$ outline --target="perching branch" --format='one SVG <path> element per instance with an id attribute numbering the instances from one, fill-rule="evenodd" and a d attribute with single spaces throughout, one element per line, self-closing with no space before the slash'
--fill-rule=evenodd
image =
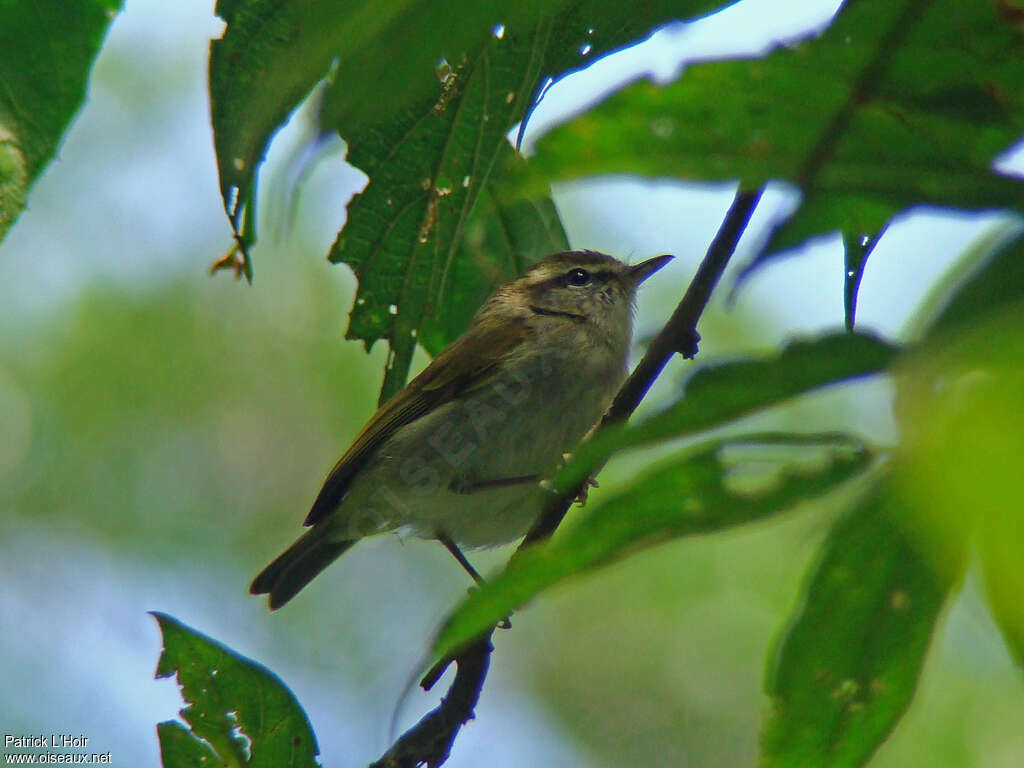
<path id="1" fill-rule="evenodd" d="M 643 357 L 617 394 L 594 434 L 614 423 L 627 420 L 632 414 L 673 355 L 678 352 L 689 360 L 696 356 L 700 338 L 696 326 L 708 303 L 712 292 L 724 271 L 740 239 L 761 196 L 761 191 L 745 192 L 741 190 L 737 194 L 684 296 L 666 324 L 650 343 Z M 583 490 L 582 484 L 567 493 L 552 499 L 525 538 L 519 549 L 550 537 L 561 522 L 573 501 Z"/>
<path id="2" fill-rule="evenodd" d="M 666 324 L 649 345 L 644 356 L 620 389 L 595 433 L 612 424 L 629 418 L 673 355 L 678 352 L 690 360 L 696 355 L 699 336 L 696 326 L 745 229 L 761 196 L 761 191 L 745 192 L 741 190 L 736 196 L 683 298 Z M 486 677 L 492 645 L 494 627 L 452 658 L 442 660 L 430 670 L 421 682 L 421 687 L 429 691 L 454 661 L 457 667 L 456 675 L 447 693 L 438 706 L 402 735 L 371 768 L 413 768 L 424 765 L 434 768 L 445 762 L 460 728 L 471 719 Z M 533 544 L 550 538 L 583 488 L 582 484 L 566 493 L 553 497 L 513 555 L 513 559 Z"/>

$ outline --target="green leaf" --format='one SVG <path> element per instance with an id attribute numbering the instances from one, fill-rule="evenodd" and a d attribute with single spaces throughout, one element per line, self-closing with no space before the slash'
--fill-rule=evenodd
<path id="1" fill-rule="evenodd" d="M 24 207 L 29 189 L 53 156 L 68 125 L 84 99 L 89 72 L 111 20 L 121 8 L 121 0 L 81 0 L 71 3 L 61 0 L 34 0 L 34 2 L 0 2 L 0 167 L 0 241 L 4 237 Z"/>
<path id="2" fill-rule="evenodd" d="M 1011 236 L 1004 231 L 995 235 L 997 241 L 995 245 L 987 238 L 976 245 L 973 254 L 966 254 L 965 261 L 975 272 L 957 286 L 953 294 L 929 324 L 927 335 L 932 337 L 951 332 L 1004 310 L 1014 303 L 1024 300 L 1024 232 L 1018 223 L 1014 223 Z"/>
<path id="3" fill-rule="evenodd" d="M 574 457 L 553 480 L 555 490 L 566 493 L 575 487 L 614 452 L 663 440 L 688 436 L 723 425 L 758 410 L 772 406 L 792 397 L 826 386 L 881 372 L 896 358 L 896 348 L 872 335 L 859 333 L 837 333 L 812 340 L 791 342 L 774 358 L 733 361 L 699 368 L 688 380 L 682 399 L 662 412 L 634 426 L 618 425 L 606 429 L 596 438 L 580 446 Z"/>
<path id="4" fill-rule="evenodd" d="M 386 120 L 368 120 L 348 103 L 352 78 L 342 65 L 325 97 L 322 121 L 349 142 L 348 161 L 369 175 L 368 185 L 348 204 L 347 221 L 330 254 L 331 261 L 349 263 L 360 281 L 347 335 L 371 345 L 378 339 L 388 339 L 391 349 L 380 401 L 385 401 L 404 385 L 420 329 L 431 317 L 430 326 L 447 328 L 444 340 L 452 341 L 466 326 L 439 318 L 463 290 L 451 280 L 453 273 L 472 275 L 461 246 L 476 204 L 497 166 L 508 172 L 524 163 L 508 146 L 506 134 L 525 117 L 544 76 L 580 67 L 582 45 L 589 47 L 588 59 L 626 44 L 658 24 L 681 15 L 697 13 L 717 4 L 706 0 L 655 0 L 629 5 L 591 0 L 567 5 L 565 11 L 506 23 L 499 38 L 488 29 L 473 49 L 456 57 L 449 54 L 430 87 L 413 103 L 388 112 Z M 462 306 L 455 313 L 467 321 L 478 304 Z M 481 300 L 488 293 L 472 286 L 468 289 Z"/>
<path id="5" fill-rule="evenodd" d="M 750 189 L 773 179 L 789 180 L 803 189 L 803 202 L 794 216 L 774 233 L 763 254 L 795 246 L 808 238 L 840 229 L 851 239 L 877 235 L 896 212 L 919 203 L 970 209 L 1024 208 L 1024 188 L 1020 181 L 992 172 L 993 159 L 1024 134 L 1024 79 L 1020 75 L 1024 38 L 1019 27 L 998 13 L 994 3 L 956 0 L 849 0 L 829 29 L 817 39 L 777 50 L 762 60 L 694 64 L 671 86 L 637 83 L 541 140 L 531 166 L 544 181 L 604 173 L 630 173 L 708 180 L 738 179 Z"/>
<path id="6" fill-rule="evenodd" d="M 948 332 L 932 334 L 897 370 L 896 414 L 903 438 L 901 471 L 898 478 L 920 544 L 941 571 L 955 575 L 963 570 L 967 544 L 977 544 L 992 613 L 1016 659 L 1024 665 L 1024 570 L 1020 565 L 1024 560 L 1024 474 L 1020 472 L 1021 439 L 1024 423 L 1024 300 L 1011 301 L 1019 285 L 1008 291 L 987 275 L 985 271 L 952 302 L 939 327 Z M 1020 266 L 995 260 L 992 276 L 1015 277 Z M 986 307 L 985 296 L 991 296 L 992 311 Z"/>
<path id="7" fill-rule="evenodd" d="M 526 117 L 547 77 L 557 79 L 606 53 L 631 43 L 661 23 L 702 13 L 723 4 L 714 0 L 646 0 L 626 5 L 608 0 L 555 0 L 497 4 L 408 0 L 383 7 L 355 0 L 342 4 L 221 0 L 217 12 L 229 23 L 224 38 L 212 44 L 210 84 L 215 142 L 225 207 L 240 238 L 244 270 L 251 272 L 246 246 L 254 241 L 255 172 L 273 132 L 338 58 L 319 111 L 323 130 L 336 130 L 349 145 L 348 161 L 371 177 L 365 190 L 349 203 L 346 225 L 329 254 L 332 261 L 349 263 L 360 279 L 347 338 L 390 341 L 391 350 L 380 400 L 385 400 L 404 385 L 419 332 L 428 324 L 434 346 L 464 330 L 455 320 L 439 319 L 450 298 L 465 291 L 451 276 L 471 274 L 461 242 L 473 218 L 473 211 L 499 161 L 522 162 L 508 151 L 505 134 Z M 455 314 L 464 321 L 473 314 L 460 304 Z M 480 295 L 479 287 L 469 286 L 464 293 Z"/>
<path id="8" fill-rule="evenodd" d="M 325 126 L 343 127 L 342 136 L 347 139 L 387 125 L 393 117 L 438 100 L 437 63 L 443 57 L 455 67 L 478 58 L 498 24 L 523 37 L 543 21 L 552 32 L 506 73 L 515 84 L 502 83 L 503 92 L 518 91 L 519 78 L 532 71 L 535 85 L 540 74 L 558 77 L 603 53 L 631 42 L 658 24 L 699 13 L 721 4 L 707 0 L 646 0 L 626 6 L 606 0 L 500 0 L 483 4 L 469 0 L 394 0 L 385 3 L 357 0 L 219 0 L 215 11 L 228 25 L 222 38 L 211 43 L 210 70 L 211 115 L 222 194 L 228 216 L 246 244 L 254 242 L 254 190 L 257 169 L 265 154 L 270 138 L 319 81 L 332 74 L 322 107 Z M 593 46 L 589 58 L 580 56 L 581 45 Z M 552 30 L 551 19 L 560 13 L 561 25 Z"/>
<path id="9" fill-rule="evenodd" d="M 167 721 L 157 724 L 157 731 L 161 752 L 161 760 L 163 768 L 207 768 L 225 763 L 208 743 L 197 738 L 185 727 L 177 721 Z"/>
<path id="10" fill-rule="evenodd" d="M 346 337 L 364 340 L 369 347 L 376 339 L 387 338 L 392 348 L 380 401 L 386 400 L 403 386 L 424 318 L 437 315 L 450 303 L 444 288 L 451 289 L 450 276 L 463 254 L 459 248 L 473 208 L 499 154 L 512 155 L 505 133 L 523 113 L 539 73 L 539 60 L 525 72 L 518 68 L 550 33 L 550 21 L 540 21 L 536 27 L 520 34 L 508 29 L 497 45 L 485 45 L 479 56 L 452 68 L 438 94 L 368 130 L 343 133 L 349 145 L 348 161 L 370 176 L 366 189 L 351 200 L 344 229 L 333 246 L 330 260 L 350 264 L 359 279 L 359 289 Z"/>
<path id="11" fill-rule="evenodd" d="M 711 532 L 772 516 L 827 492 L 864 470 L 870 464 L 871 454 L 858 440 L 842 435 L 786 435 L 772 434 L 741 437 L 708 443 L 649 469 L 611 498 L 589 511 L 582 519 L 548 543 L 530 549 L 515 557 L 505 571 L 471 594 L 447 621 L 432 648 L 439 657 L 447 656 L 542 591 L 569 578 L 597 569 L 635 552 L 684 536 Z M 743 465 L 730 462 L 730 452 L 738 449 L 755 453 L 758 472 L 750 479 L 737 472 Z"/>
<path id="12" fill-rule="evenodd" d="M 164 649 L 157 665 L 156 678 L 176 676 L 187 706 L 179 712 L 192 731 L 177 722 L 161 723 L 158 727 L 164 768 L 204 765 L 245 766 L 252 768 L 316 768 L 319 750 L 307 717 L 292 694 L 280 679 L 264 667 L 243 657 L 164 614 L 153 613 L 163 633 Z M 215 763 L 206 762 L 213 756 Z"/>
<path id="13" fill-rule="evenodd" d="M 855 324 L 857 298 L 859 288 L 868 259 L 881 236 L 881 232 L 874 237 L 862 236 L 853 237 L 844 233 L 844 261 L 845 265 L 844 284 L 844 321 L 847 331 L 853 331 Z"/>
<path id="14" fill-rule="evenodd" d="M 271 137 L 318 82 L 327 76 L 333 61 L 340 60 L 337 73 L 352 96 L 342 103 L 352 119 L 364 120 L 367 114 L 382 118 L 407 109 L 436 89 L 436 78 L 431 81 L 434 65 L 446 51 L 452 56 L 478 46 L 503 13 L 515 19 L 548 5 L 541 0 L 525 4 L 506 2 L 491 4 L 464 1 L 445 5 L 424 0 L 394 0 L 384 3 L 361 0 L 219 0 L 215 12 L 228 24 L 222 39 L 211 42 L 210 67 L 211 113 L 222 195 L 229 218 L 248 243 L 255 239 L 253 210 L 255 175 Z"/>
<path id="15" fill-rule="evenodd" d="M 772 710 L 764 727 L 761 765 L 776 768 L 843 768 L 863 765 L 887 736 L 911 701 L 938 614 L 948 587 L 914 547 L 894 519 L 903 514 L 895 496 L 884 486 L 876 488 L 832 528 L 795 620 L 786 631 L 766 684 L 766 693 L 772 698 Z"/>
<path id="16" fill-rule="evenodd" d="M 553 202 L 548 197 L 536 200 L 503 199 L 503 192 L 493 180 L 486 185 L 466 227 L 459 250 L 440 292 L 445 301 L 435 303 L 436 310 L 424 318 L 417 340 L 432 356 L 436 355 L 465 329 L 484 300 L 495 288 L 524 272 L 526 268 L 552 253 L 569 249 L 569 244 Z M 513 151 L 510 145 L 504 143 L 503 151 L 511 155 Z"/>

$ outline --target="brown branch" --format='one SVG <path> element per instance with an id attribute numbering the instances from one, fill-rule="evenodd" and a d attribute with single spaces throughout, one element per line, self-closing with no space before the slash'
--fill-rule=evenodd
<path id="1" fill-rule="evenodd" d="M 736 196 L 721 226 L 680 303 L 667 323 L 649 345 L 644 356 L 619 391 L 596 431 L 629 418 L 673 355 L 678 352 L 688 359 L 696 356 L 699 339 L 696 326 L 747 225 L 761 195 L 761 191 L 749 192 L 739 191 Z M 438 706 L 402 735 L 371 768 L 414 768 L 420 765 L 435 767 L 445 762 L 460 728 L 472 718 L 487 673 L 492 644 L 493 627 L 455 656 L 437 663 L 421 681 L 421 687 L 429 691 L 454 661 L 457 667 L 456 675 L 447 693 Z M 550 537 L 561 522 L 573 501 L 583 489 L 585 482 L 567 493 L 553 497 L 514 554 L 513 559 L 527 548 Z"/>

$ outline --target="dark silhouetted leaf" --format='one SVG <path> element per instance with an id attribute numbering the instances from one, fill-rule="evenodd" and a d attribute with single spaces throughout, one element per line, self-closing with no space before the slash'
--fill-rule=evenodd
<path id="1" fill-rule="evenodd" d="M 911 701 L 939 611 L 948 588 L 910 542 L 893 518 L 899 520 L 903 513 L 890 490 L 877 487 L 832 528 L 795 620 L 786 632 L 765 684 L 773 709 L 765 725 L 762 742 L 762 765 L 774 768 L 850 768 L 864 764 L 890 732 Z"/>
<path id="2" fill-rule="evenodd" d="M 316 768 L 319 749 L 305 713 L 283 682 L 267 669 L 198 633 L 165 614 L 154 613 L 163 634 L 164 648 L 155 673 L 158 678 L 176 676 L 187 706 L 179 712 L 191 729 L 172 721 L 158 725 L 164 768 L 204 765 L 204 758 L 215 757 L 218 765 L 269 768 Z"/>
<path id="3" fill-rule="evenodd" d="M 601 173 L 633 173 L 710 180 L 740 179 L 745 187 L 756 188 L 771 179 L 784 179 L 799 185 L 805 196 L 795 215 L 774 233 L 761 258 L 840 228 L 849 238 L 875 237 L 897 211 L 921 203 L 969 209 L 1024 208 L 1024 184 L 992 171 L 993 159 L 1024 134 L 1024 79 L 1020 75 L 1024 38 L 1019 27 L 998 13 L 994 3 L 953 0 L 850 0 L 822 37 L 776 51 L 762 60 L 694 64 L 678 82 L 663 88 L 647 83 L 637 83 L 543 139 L 530 166 L 542 178 L 570 178 Z"/>
<path id="4" fill-rule="evenodd" d="M 662 412 L 634 426 L 614 426 L 605 430 L 595 439 L 578 447 L 573 460 L 553 479 L 554 487 L 562 493 L 571 490 L 614 452 L 663 440 L 693 435 L 728 423 L 758 410 L 770 407 L 792 397 L 826 386 L 881 372 L 896 358 L 896 348 L 872 335 L 855 333 L 838 333 L 813 340 L 792 342 L 775 358 L 732 361 L 700 368 L 688 381 L 682 399 Z"/>
<path id="5" fill-rule="evenodd" d="M 857 299 L 859 288 L 867 261 L 881 234 L 872 237 L 864 235 L 854 236 L 844 233 L 844 260 L 845 264 L 844 287 L 844 322 L 848 331 L 852 331 L 855 324 Z"/>
<path id="6" fill-rule="evenodd" d="M 526 551 L 514 558 L 506 570 L 470 595 L 445 624 L 434 645 L 434 652 L 443 658 L 542 591 L 573 576 L 579 575 L 620 559 L 629 554 L 681 536 L 711 532 L 775 515 L 831 490 L 868 467 L 872 455 L 858 440 L 841 435 L 771 435 L 748 436 L 709 443 L 650 469 L 548 543 Z M 758 470 L 752 488 L 740 472 L 743 463 L 731 464 L 728 453 L 736 448 L 754 453 Z"/>
<path id="7" fill-rule="evenodd" d="M 0 168 L 0 241 L 4 237 L 24 207 L 29 189 L 56 151 L 61 138 L 84 98 L 90 69 L 108 27 L 122 4 L 119 0 L 81 0 L 71 3 L 60 0 L 35 0 L 31 2 L 0 2 Z"/>

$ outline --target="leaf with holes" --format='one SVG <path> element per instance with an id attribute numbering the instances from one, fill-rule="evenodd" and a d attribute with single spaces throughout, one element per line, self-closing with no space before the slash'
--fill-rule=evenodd
<path id="1" fill-rule="evenodd" d="M 179 712 L 189 727 L 174 721 L 158 724 L 163 768 L 180 768 L 212 764 L 256 768 L 317 768 L 319 749 L 305 713 L 283 682 L 268 670 L 189 628 L 166 614 L 153 613 L 163 633 L 164 647 L 156 671 L 157 679 L 176 675 L 187 706 Z"/>
<path id="2" fill-rule="evenodd" d="M 123 4 L 118 0 L 80 0 L 71 4 L 61 0 L 36 0 L 29 2 L 0 2 L 0 168 L 0 241 L 24 208 L 29 189 L 52 158 L 72 118 L 84 100 L 89 72 L 110 23 Z"/>

